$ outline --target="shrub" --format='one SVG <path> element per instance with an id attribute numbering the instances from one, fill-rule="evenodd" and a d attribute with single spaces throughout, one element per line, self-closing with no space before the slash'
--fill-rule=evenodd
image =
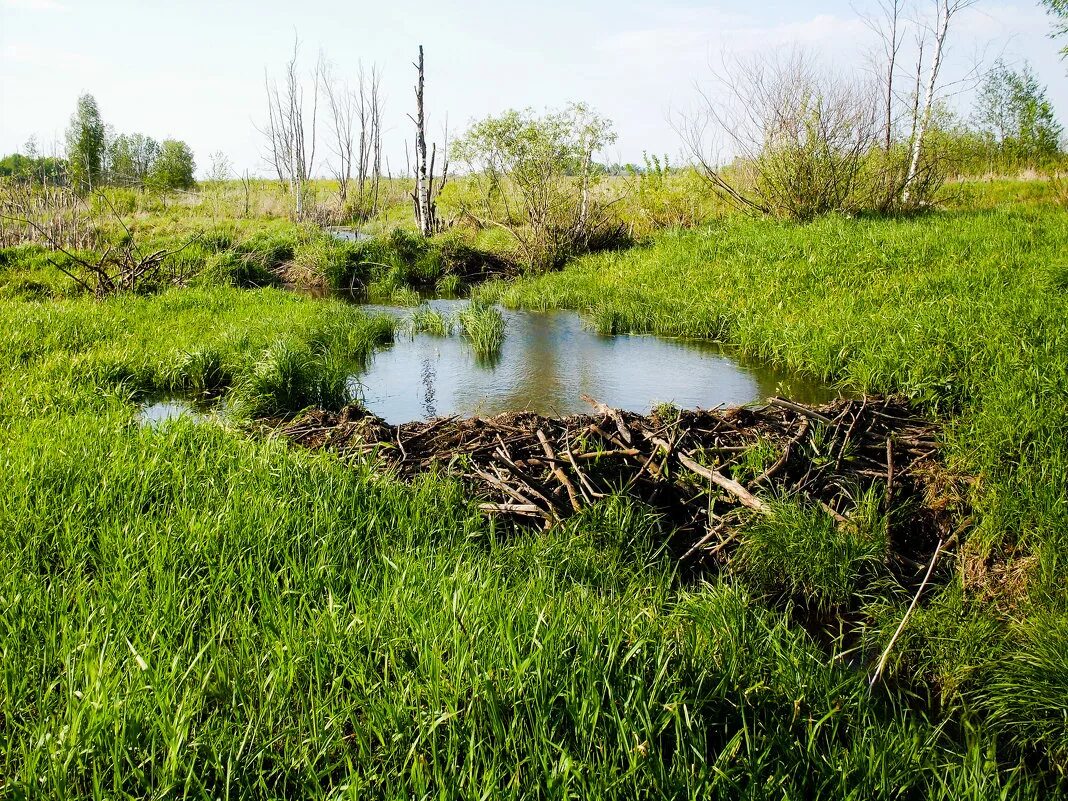
<path id="1" fill-rule="evenodd" d="M 581 104 L 574 104 L 563 110 L 537 116 L 530 110 L 509 112 L 477 122 L 454 146 L 454 154 L 472 170 L 471 182 L 479 188 L 481 200 L 475 207 L 463 208 L 463 213 L 485 223 L 504 228 L 512 234 L 525 265 L 534 272 L 559 267 L 571 256 L 602 247 L 618 239 L 623 229 L 610 211 L 611 203 L 595 191 L 600 175 L 593 162 L 594 155 L 616 140 L 611 122 Z"/>

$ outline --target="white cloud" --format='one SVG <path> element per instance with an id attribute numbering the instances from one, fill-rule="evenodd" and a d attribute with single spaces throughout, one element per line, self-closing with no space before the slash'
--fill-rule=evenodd
<path id="1" fill-rule="evenodd" d="M 598 49 L 607 54 L 635 62 L 704 62 L 722 52 L 741 54 L 766 50 L 770 48 L 799 45 L 823 51 L 853 49 L 858 41 L 870 38 L 863 22 L 857 19 L 845 19 L 829 14 L 818 15 L 807 20 L 766 25 L 748 15 L 728 14 L 712 9 L 668 9 L 661 10 L 661 19 L 648 28 L 627 31 L 604 38 L 598 44 Z"/>

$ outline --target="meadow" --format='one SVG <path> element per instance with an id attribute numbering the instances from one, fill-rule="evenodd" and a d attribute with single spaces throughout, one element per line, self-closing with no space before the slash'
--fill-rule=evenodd
<path id="1" fill-rule="evenodd" d="M 1050 181 L 965 183 L 940 209 L 901 218 L 824 217 L 802 225 L 714 212 L 698 227 L 643 233 L 641 206 L 631 210 L 636 246 L 582 257 L 557 272 L 478 284 L 461 328 L 475 344 L 501 336 L 488 300 L 512 307 L 581 309 L 597 330 L 702 337 L 854 391 L 902 393 L 944 423 L 949 466 L 969 479 L 972 515 L 891 655 L 885 681 L 869 687 L 873 657 L 885 647 L 912 597 L 881 568 L 879 542 L 837 542 L 834 528 L 783 501 L 774 519 L 743 532 L 741 559 L 719 574 L 684 575 L 666 551 L 665 523 L 627 497 L 614 497 L 545 532 L 485 520 L 456 482 L 438 475 L 407 484 L 356 462 L 287 447 L 256 422 L 313 407 L 338 408 L 353 399 L 346 379 L 394 337 L 394 323 L 337 299 L 290 291 L 287 282 L 361 288 L 397 303 L 447 279 L 450 289 L 508 256 L 495 232 L 455 230 L 427 243 L 393 231 L 401 199 L 370 227 L 375 240 L 340 244 L 313 225 L 282 220 L 266 188 L 247 217 L 236 184 L 208 185 L 185 205 L 114 193 L 120 215 L 146 248 L 201 236 L 176 258 L 188 266 L 187 285 L 97 299 L 77 290 L 34 244 L 0 250 L 0 555 L 0 789 L 7 797 L 168 798 L 1048 798 L 1068 791 L 1068 593 L 1064 580 L 1068 525 L 1068 260 L 1068 210 Z M 222 413 L 146 427 L 136 420 L 140 402 L 171 394 L 219 402 Z M 427 318 L 416 324 L 441 332 L 449 323 Z"/>

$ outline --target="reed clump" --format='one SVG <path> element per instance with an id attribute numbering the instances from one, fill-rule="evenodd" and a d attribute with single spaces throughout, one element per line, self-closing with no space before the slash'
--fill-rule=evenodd
<path id="1" fill-rule="evenodd" d="M 505 322 L 500 310 L 488 304 L 472 301 L 456 313 L 457 324 L 462 334 L 469 342 L 473 350 L 477 355 L 488 357 L 499 353 L 504 341 L 505 333 Z"/>
<path id="2" fill-rule="evenodd" d="M 450 335 L 452 330 L 452 324 L 449 318 L 440 311 L 425 305 L 417 309 L 411 316 L 411 328 L 413 333 L 424 333 L 439 337 L 446 337 Z"/>

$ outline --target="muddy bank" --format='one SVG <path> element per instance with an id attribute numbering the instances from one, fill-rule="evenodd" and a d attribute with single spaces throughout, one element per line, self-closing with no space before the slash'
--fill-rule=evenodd
<path id="1" fill-rule="evenodd" d="M 343 457 L 375 459 L 382 469 L 407 478 L 426 471 L 443 471 L 461 478 L 480 501 L 484 513 L 548 527 L 615 491 L 631 495 L 661 513 L 676 531 L 671 545 L 678 557 L 698 566 L 727 560 L 737 534 L 752 517 L 772 514 L 776 501 L 788 499 L 818 508 L 842 526 L 858 525 L 860 509 L 870 524 L 872 505 L 876 505 L 890 542 L 889 564 L 901 577 L 914 575 L 941 539 L 950 538 L 962 514 L 961 481 L 949 477 L 941 462 L 938 427 L 899 398 L 868 397 L 808 407 L 776 398 L 761 406 L 709 411 L 663 409 L 646 416 L 611 409 L 590 399 L 593 414 L 554 418 L 521 412 L 474 419 L 445 418 L 392 426 L 356 405 L 335 413 L 317 411 L 279 427 L 276 432 L 299 446 L 333 451 Z"/>

